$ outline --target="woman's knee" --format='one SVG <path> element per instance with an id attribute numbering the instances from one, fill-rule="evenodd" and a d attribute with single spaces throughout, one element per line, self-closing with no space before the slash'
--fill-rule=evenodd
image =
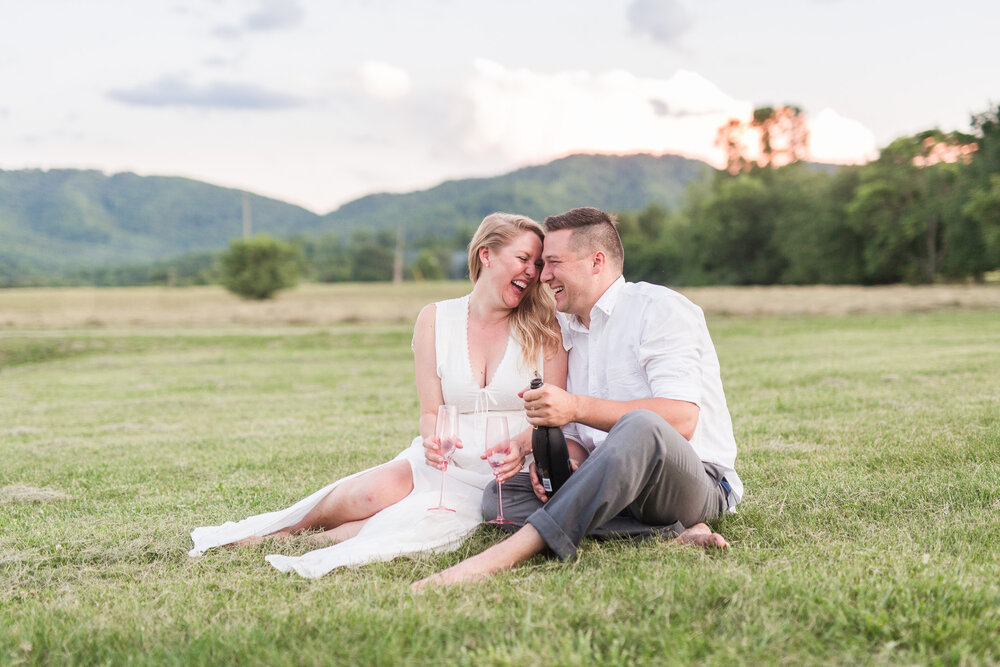
<path id="1" fill-rule="evenodd" d="M 413 490 L 414 486 L 411 467 L 408 461 L 396 461 L 385 466 L 385 473 L 381 480 L 381 488 L 376 491 L 391 497 L 390 504 L 396 502 L 406 496 Z"/>
<path id="2" fill-rule="evenodd" d="M 352 514 L 369 515 L 397 502 L 409 494 L 413 488 L 412 469 L 407 461 L 397 461 L 382 466 L 365 475 L 358 477 L 350 487 L 346 489 L 349 503 L 354 506 L 355 510 Z"/>

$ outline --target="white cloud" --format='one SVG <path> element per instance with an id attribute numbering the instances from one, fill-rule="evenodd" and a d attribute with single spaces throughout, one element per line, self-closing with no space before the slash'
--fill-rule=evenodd
<path id="1" fill-rule="evenodd" d="M 297 0 L 260 0 L 256 10 L 248 14 L 244 20 L 245 27 L 250 30 L 273 30 L 294 27 L 302 23 L 304 12 Z"/>
<path id="2" fill-rule="evenodd" d="M 176 76 L 164 76 L 148 84 L 112 90 L 106 94 L 110 99 L 130 105 L 156 107 L 193 107 L 238 110 L 263 110 L 284 109 L 301 106 L 306 103 L 302 99 L 279 92 L 269 90 L 254 84 L 218 81 L 207 84 L 197 84 Z"/>
<path id="3" fill-rule="evenodd" d="M 402 98 L 408 95 L 413 87 L 410 76 L 404 69 L 383 62 L 373 61 L 364 62 L 359 68 L 358 72 L 363 91 L 368 95 L 374 98 L 384 100 L 394 100 Z"/>
<path id="4" fill-rule="evenodd" d="M 678 0 L 633 0 L 627 11 L 627 17 L 634 31 L 640 34 L 648 34 L 653 40 L 669 46 L 675 45 L 681 36 L 693 26 L 694 21 L 690 12 L 684 8 Z"/>
<path id="5" fill-rule="evenodd" d="M 217 26 L 213 32 L 216 36 L 224 38 L 236 38 L 250 32 L 276 31 L 294 28 L 300 25 L 305 17 L 305 13 L 300 4 L 299 0 L 257 0 L 255 9 L 245 14 L 238 25 L 226 24 Z"/>
<path id="6" fill-rule="evenodd" d="M 819 162 L 845 164 L 865 162 L 878 156 L 874 134 L 858 121 L 842 117 L 834 110 L 827 108 L 808 119 L 810 134 L 810 159 Z"/>
<path id="7" fill-rule="evenodd" d="M 465 149 L 475 154 L 497 153 L 516 164 L 536 162 L 575 152 L 631 153 L 636 152 L 673 153 L 701 159 L 721 169 L 725 163 L 722 150 L 715 145 L 718 129 L 731 118 L 749 121 L 754 106 L 749 102 L 733 98 L 705 78 L 693 72 L 680 70 L 667 79 L 639 77 L 623 70 L 596 73 L 576 71 L 541 73 L 525 69 L 509 69 L 490 61 L 478 60 L 465 92 L 471 105 L 470 127 L 464 143 Z M 831 163 L 865 162 L 876 155 L 874 134 L 858 122 L 841 116 L 829 108 L 809 118 L 811 159 Z"/>
<path id="8" fill-rule="evenodd" d="M 530 162 L 581 151 L 621 153 L 637 152 L 678 153 L 720 164 L 722 157 L 714 142 L 717 130 L 730 117 L 749 117 L 751 103 L 732 98 L 706 79 L 692 72 L 680 71 L 668 79 L 641 78 L 621 69 L 595 74 L 585 71 L 539 73 L 524 69 L 511 70 L 490 61 L 478 60 L 475 65 L 475 75 L 465 88 L 472 107 L 472 125 L 466 140 L 466 149 L 476 152 L 499 151 L 515 162 Z"/>

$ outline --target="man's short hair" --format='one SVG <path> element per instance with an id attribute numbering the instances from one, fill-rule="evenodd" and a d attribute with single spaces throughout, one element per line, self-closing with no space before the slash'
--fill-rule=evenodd
<path id="1" fill-rule="evenodd" d="M 570 249 L 579 254 L 603 251 L 611 263 L 621 270 L 624 260 L 624 252 L 617 226 L 617 219 L 612 215 L 593 207 L 583 207 L 570 210 L 558 215 L 546 217 L 544 224 L 547 233 L 567 229 L 573 230 L 570 236 Z"/>

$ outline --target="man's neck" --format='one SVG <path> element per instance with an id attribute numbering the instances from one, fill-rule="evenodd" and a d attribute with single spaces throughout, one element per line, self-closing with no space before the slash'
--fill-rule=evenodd
<path id="1" fill-rule="evenodd" d="M 605 280 L 602 288 L 597 288 L 600 290 L 590 302 L 584 314 L 574 313 L 585 328 L 590 329 L 591 321 L 591 313 L 598 302 L 617 280 L 621 276 L 620 272 L 609 281 Z"/>

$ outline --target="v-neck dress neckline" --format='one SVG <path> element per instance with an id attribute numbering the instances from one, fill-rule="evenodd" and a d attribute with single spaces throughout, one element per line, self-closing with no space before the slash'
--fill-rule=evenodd
<path id="1" fill-rule="evenodd" d="M 464 340 L 464 346 L 466 357 L 466 365 L 469 379 L 480 391 L 485 390 L 490 390 L 496 380 L 500 370 L 504 365 L 510 352 L 514 342 L 508 328 L 504 352 L 500 360 L 493 369 L 492 375 L 488 380 L 485 385 L 480 385 L 476 378 L 476 374 L 472 367 L 471 358 L 471 350 L 469 346 L 469 326 L 471 319 L 470 313 L 471 303 L 471 295 L 466 295 L 464 304 L 465 320 L 462 329 Z"/>

